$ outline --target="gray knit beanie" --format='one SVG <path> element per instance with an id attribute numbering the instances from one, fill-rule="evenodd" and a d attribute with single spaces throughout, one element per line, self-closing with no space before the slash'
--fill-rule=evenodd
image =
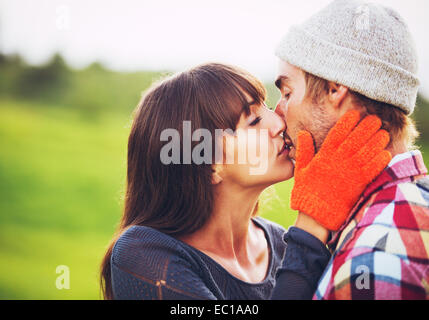
<path id="1" fill-rule="evenodd" d="M 417 76 L 417 56 L 414 43 L 408 28 L 402 18 L 394 10 L 379 5 L 357 0 L 336 0 L 301 25 L 292 27 L 276 49 L 276 55 L 281 59 L 309 73 L 330 81 L 341 84 L 371 99 L 393 105 L 402 109 L 408 114 L 413 113 L 416 101 L 419 84 Z"/>

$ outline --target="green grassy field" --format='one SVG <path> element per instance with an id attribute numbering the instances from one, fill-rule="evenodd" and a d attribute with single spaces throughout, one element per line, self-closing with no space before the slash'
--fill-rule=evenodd
<path id="1" fill-rule="evenodd" d="M 0 299 L 13 298 L 39 298 L 43 299 L 98 298 L 97 273 L 100 259 L 120 214 L 120 199 L 125 176 L 125 160 L 127 128 L 129 122 L 126 117 L 106 116 L 95 123 L 86 123 L 74 112 L 59 108 L 41 108 L 37 106 L 2 100 L 0 104 L 0 139 L 1 143 L 0 158 L 0 242 Z M 59 264 L 70 266 L 71 290 L 60 290 L 55 288 L 56 268 Z"/>
<path id="2" fill-rule="evenodd" d="M 126 161 L 126 142 L 131 120 L 129 116 L 116 113 L 105 113 L 95 121 L 85 121 L 80 113 L 64 108 L 50 108 L 2 98 L 0 102 L 0 291 L 0 299 L 99 299 L 98 270 L 100 261 L 120 216 L 124 188 Z M 293 223 L 296 216 L 287 206 L 293 180 L 274 186 L 275 193 L 270 190 L 263 195 L 261 215 L 286 227 Z M 70 290 L 58 290 L 55 285 L 57 276 L 55 268 L 59 265 L 67 265 L 70 269 Z"/>

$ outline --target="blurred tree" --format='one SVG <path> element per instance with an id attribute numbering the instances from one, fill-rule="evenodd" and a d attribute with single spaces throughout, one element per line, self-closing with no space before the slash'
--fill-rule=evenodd
<path id="1" fill-rule="evenodd" d="M 427 146 L 429 146 L 429 102 L 425 97 L 420 94 L 419 93 L 417 100 L 417 104 L 413 117 L 417 125 L 418 129 L 420 133 L 420 141 L 424 143 Z"/>
<path id="2" fill-rule="evenodd" d="M 20 96 L 26 98 L 42 98 L 53 101 L 58 100 L 65 91 L 69 83 L 68 75 L 69 71 L 64 59 L 57 52 L 48 63 L 42 66 L 29 66 L 24 68 L 20 74 L 16 86 L 16 93 Z"/>
<path id="3" fill-rule="evenodd" d="M 24 62 L 18 54 L 7 55 L 1 54 L 0 61 L 0 95 L 14 95 L 16 90 L 15 90 L 18 79 L 25 66 Z"/>
<path id="4" fill-rule="evenodd" d="M 91 72 L 105 72 L 107 71 L 103 64 L 99 62 L 96 61 L 89 65 L 85 70 Z"/>
<path id="5" fill-rule="evenodd" d="M 4 65 L 5 63 L 6 65 L 6 56 L 0 52 L 0 66 Z"/>

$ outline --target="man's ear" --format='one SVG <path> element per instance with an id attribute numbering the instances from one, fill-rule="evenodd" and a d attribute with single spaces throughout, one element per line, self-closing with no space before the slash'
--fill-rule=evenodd
<path id="1" fill-rule="evenodd" d="M 334 109 L 339 109 L 347 96 L 349 89 L 346 87 L 342 85 L 333 82 L 329 82 L 329 89 L 328 98 L 330 103 Z"/>
<path id="2" fill-rule="evenodd" d="M 214 164 L 216 165 L 212 165 L 212 176 L 211 183 L 214 185 L 220 184 L 223 180 L 222 176 L 221 175 L 222 169 L 223 171 L 223 166 L 220 164 Z"/>

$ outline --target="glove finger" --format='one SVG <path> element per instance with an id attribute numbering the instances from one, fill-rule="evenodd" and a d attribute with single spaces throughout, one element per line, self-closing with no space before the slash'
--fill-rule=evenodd
<path id="1" fill-rule="evenodd" d="M 341 158 L 346 159 L 356 154 L 371 138 L 381 128 L 382 124 L 381 120 L 377 116 L 372 115 L 365 117 L 340 146 L 337 151 Z"/>
<path id="2" fill-rule="evenodd" d="M 355 168 L 360 168 L 364 166 L 375 157 L 385 149 L 388 145 L 390 141 L 390 136 L 388 132 L 384 130 L 380 130 L 373 136 L 372 136 L 368 142 L 351 158 L 352 163 L 357 167 Z"/>
<path id="3" fill-rule="evenodd" d="M 326 155 L 328 156 L 335 152 L 353 130 L 360 120 L 361 119 L 360 114 L 357 110 L 351 110 L 346 113 L 335 125 L 329 132 L 319 152 L 322 155 Z"/>
<path id="4" fill-rule="evenodd" d="M 308 131 L 300 131 L 298 134 L 298 139 L 296 157 L 296 162 L 295 166 L 297 171 L 298 171 L 306 167 L 310 163 L 314 156 L 315 152 L 314 143 L 313 139 L 311 135 Z"/>
<path id="5" fill-rule="evenodd" d="M 385 150 L 384 150 L 375 157 L 364 166 L 362 168 L 362 177 L 364 183 L 367 184 L 371 183 L 376 177 L 380 175 L 382 171 L 386 168 L 392 159 L 392 157 L 389 151 Z"/>

